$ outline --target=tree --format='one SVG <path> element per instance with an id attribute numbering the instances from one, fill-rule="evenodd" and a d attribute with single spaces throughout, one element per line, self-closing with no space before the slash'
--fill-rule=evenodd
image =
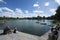
<path id="1" fill-rule="evenodd" d="M 19 17 L 16 18 L 19 19 Z"/>
<path id="2" fill-rule="evenodd" d="M 43 16 L 43 19 L 45 19 L 45 16 Z"/>
<path id="3" fill-rule="evenodd" d="M 42 19 L 42 17 L 41 16 L 37 16 L 38 19 Z"/>
<path id="4" fill-rule="evenodd" d="M 56 11 L 55 18 L 56 19 L 60 19 L 60 6 L 59 6 Z"/>
<path id="5" fill-rule="evenodd" d="M 2 17 L 5 18 L 5 16 Z"/>

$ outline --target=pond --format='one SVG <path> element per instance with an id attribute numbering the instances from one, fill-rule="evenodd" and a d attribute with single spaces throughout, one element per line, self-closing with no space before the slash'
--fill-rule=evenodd
<path id="1" fill-rule="evenodd" d="M 1 25 L 0 26 L 0 30 L 5 28 L 5 26 L 10 26 L 12 29 L 17 28 L 17 30 L 22 32 L 27 33 L 34 35 L 40 36 L 47 32 L 49 29 L 50 31 L 50 26 L 49 25 L 51 24 L 53 20 L 5 20 L 5 22 Z M 41 25 L 41 23 L 42 23 L 42 24 Z M 45 24 L 44 25 L 44 23 L 45 23 Z"/>

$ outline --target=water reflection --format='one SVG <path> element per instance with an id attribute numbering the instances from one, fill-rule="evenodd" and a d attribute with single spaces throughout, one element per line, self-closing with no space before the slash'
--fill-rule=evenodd
<path id="1" fill-rule="evenodd" d="M 47 32 L 50 28 L 50 26 L 48 26 L 48 24 L 51 24 L 51 22 L 49 22 L 53 20 L 6 20 L 7 21 L 3 24 L 5 25 L 2 25 L 3 27 L 0 27 L 0 29 L 3 28 L 4 28 L 4 26 L 9 26 L 13 29 L 16 27 L 19 31 L 31 34 L 40 36 Z M 45 25 L 39 24 L 42 23 L 46 23 L 47 25 Z M 1 26 L 1 25 L 0 25 L 0 26 Z"/>
<path id="2" fill-rule="evenodd" d="M 47 23 L 45 23 L 45 19 L 41 20 L 37 20 L 36 23 L 42 25 L 47 25 Z"/>

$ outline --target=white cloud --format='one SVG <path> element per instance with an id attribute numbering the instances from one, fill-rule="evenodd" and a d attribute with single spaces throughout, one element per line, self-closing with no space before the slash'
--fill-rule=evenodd
<path id="1" fill-rule="evenodd" d="M 39 16 L 43 16 L 41 17 L 45 16 L 44 11 L 40 10 L 35 10 L 33 11 L 33 15 L 34 17 Z"/>
<path id="2" fill-rule="evenodd" d="M 3 0 L 0 0 L 0 2 L 3 2 Z"/>
<path id="3" fill-rule="evenodd" d="M 49 4 L 51 3 L 47 2 L 46 1 L 45 6 L 49 6 Z"/>
<path id="4" fill-rule="evenodd" d="M 32 12 L 37 13 L 44 13 L 44 11 L 40 10 L 35 10 Z"/>
<path id="5" fill-rule="evenodd" d="M 40 10 L 33 10 L 31 14 L 28 10 L 26 10 L 23 12 L 24 11 L 19 8 L 16 8 L 15 11 L 9 8 L 5 7 L 0 7 L 0 16 L 13 17 L 22 17 L 20 18 L 27 17 L 35 17 L 39 15 L 43 16 L 44 11 Z"/>
<path id="6" fill-rule="evenodd" d="M 21 9 L 17 8 L 16 7 L 15 11 L 9 8 L 5 7 L 0 7 L 0 16 L 12 17 L 22 17 L 20 18 L 27 17 L 32 17 L 34 15 L 31 13 L 29 13 L 28 9 L 27 11 L 26 9 L 24 13 Z"/>
<path id="7" fill-rule="evenodd" d="M 29 11 L 27 10 L 25 10 L 25 13 L 29 13 Z"/>
<path id="8" fill-rule="evenodd" d="M 53 15 L 57 14 L 56 13 L 56 9 L 50 9 L 50 11 L 52 14 Z"/>
<path id="9" fill-rule="evenodd" d="M 16 8 L 15 12 L 20 14 L 24 13 L 23 12 L 21 9 L 17 8 Z"/>
<path id="10" fill-rule="evenodd" d="M 60 5 L 60 0 L 56 0 L 54 1 Z"/>
<path id="11" fill-rule="evenodd" d="M 39 7 L 39 4 L 37 3 L 32 5 L 34 6 L 32 7 Z"/>
<path id="12" fill-rule="evenodd" d="M 0 10 L 5 11 L 12 12 L 14 11 L 6 7 L 1 7 Z"/>
<path id="13" fill-rule="evenodd" d="M 12 17 L 14 17 L 14 11 L 6 7 L 2 7 L 1 6 L 0 11 L 1 16 Z"/>
<path id="14" fill-rule="evenodd" d="M 42 17 L 47 15 L 43 13 L 39 15 L 42 16 Z"/>
<path id="15" fill-rule="evenodd" d="M 0 2 L 7 4 L 4 0 L 0 0 Z"/>

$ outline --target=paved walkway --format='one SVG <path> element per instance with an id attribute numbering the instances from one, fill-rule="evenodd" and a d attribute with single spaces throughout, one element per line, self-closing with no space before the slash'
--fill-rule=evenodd
<path id="1" fill-rule="evenodd" d="M 56 40 L 60 40 L 60 30 L 58 33 L 58 39 Z"/>
<path id="2" fill-rule="evenodd" d="M 24 33 L 16 31 L 18 32 L 15 34 L 14 33 L 5 35 L 0 35 L 0 40 L 47 40 L 48 39 L 48 35 L 49 33 L 48 32 L 46 33 L 42 36 L 41 37 L 37 36 Z M 2 32 L 0 29 L 0 34 Z"/>

